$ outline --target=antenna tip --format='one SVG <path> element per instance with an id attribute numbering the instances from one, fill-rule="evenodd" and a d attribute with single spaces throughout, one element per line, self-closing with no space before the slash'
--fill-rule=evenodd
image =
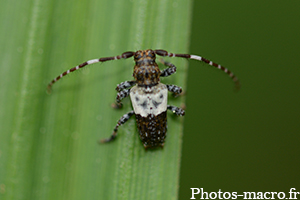
<path id="1" fill-rule="evenodd" d="M 235 92 L 238 92 L 240 89 L 241 85 L 238 79 L 235 83 Z"/>
<path id="2" fill-rule="evenodd" d="M 98 139 L 98 144 L 102 144 L 107 142 L 106 139 L 100 139 L 99 141 Z"/>
<path id="3" fill-rule="evenodd" d="M 53 85 L 49 84 L 47 87 L 47 94 L 51 94 L 52 90 L 51 86 Z"/>

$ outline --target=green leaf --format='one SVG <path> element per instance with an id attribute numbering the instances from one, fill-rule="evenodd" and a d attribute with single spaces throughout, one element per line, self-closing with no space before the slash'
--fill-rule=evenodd
<path id="1" fill-rule="evenodd" d="M 100 139 L 109 137 L 119 118 L 125 113 L 132 109 L 129 99 L 123 101 L 124 107 L 120 110 L 113 110 L 110 105 L 114 101 L 116 94 L 115 88 L 117 84 L 126 80 L 132 80 L 133 59 L 113 61 L 100 64 L 94 64 L 67 76 L 54 84 L 51 96 L 46 93 L 47 84 L 59 74 L 87 60 L 102 57 L 119 55 L 126 51 L 135 51 L 141 49 L 163 49 L 175 53 L 187 53 L 190 27 L 191 7 L 191 0 L 149 0 L 113 1 L 97 0 L 78 1 L 30 0 L 26 1 L 6 0 L 1 3 L 0 11 L 1 27 L 0 35 L 1 47 L 0 111 L 0 199 L 65 199 L 176 199 L 178 195 L 182 131 L 183 118 L 168 114 L 168 135 L 164 149 L 145 150 L 138 137 L 134 117 L 120 128 L 116 141 L 101 146 L 96 142 Z M 163 83 L 179 85 L 185 89 L 187 64 L 186 60 L 175 57 L 172 61 L 177 67 L 177 74 L 162 80 Z M 184 96 L 177 99 L 170 97 L 169 104 L 180 106 L 184 101 Z"/>

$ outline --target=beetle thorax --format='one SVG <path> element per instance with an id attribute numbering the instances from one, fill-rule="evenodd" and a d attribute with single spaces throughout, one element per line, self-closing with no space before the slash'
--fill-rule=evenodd
<path id="1" fill-rule="evenodd" d="M 149 49 L 150 50 L 138 51 L 136 52 L 134 58 L 136 64 L 134 68 L 133 76 L 135 79 L 138 86 L 150 86 L 150 87 L 158 84 L 160 80 L 160 70 L 156 62 L 155 61 L 155 55 L 154 51 Z"/>

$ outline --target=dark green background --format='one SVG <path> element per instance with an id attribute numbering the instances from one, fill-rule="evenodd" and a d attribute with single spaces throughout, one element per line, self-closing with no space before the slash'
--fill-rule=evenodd
<path id="1" fill-rule="evenodd" d="M 188 78 L 187 99 L 187 106 L 185 119 L 180 186 L 180 199 L 191 199 L 191 187 L 202 188 L 207 192 L 216 192 L 220 189 L 224 192 L 231 192 L 235 191 L 239 193 L 250 191 L 257 192 L 261 191 L 286 192 L 295 187 L 300 193 L 300 148 L 299 97 L 300 75 L 299 57 L 300 37 L 300 1 L 223 1 L 195 0 L 193 10 L 192 34 L 190 53 L 197 54 L 223 65 L 234 72 L 239 77 L 242 86 L 239 92 L 233 92 L 234 85 L 231 81 L 223 72 L 196 61 L 190 61 Z M 196 195 L 197 200 L 201 197 Z"/>

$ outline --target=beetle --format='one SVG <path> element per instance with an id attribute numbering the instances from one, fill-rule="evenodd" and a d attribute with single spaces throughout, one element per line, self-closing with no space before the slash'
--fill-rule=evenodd
<path id="1" fill-rule="evenodd" d="M 179 116 L 185 115 L 185 111 L 181 108 L 170 105 L 167 104 L 168 91 L 177 96 L 182 93 L 182 88 L 175 85 L 167 85 L 160 82 L 160 77 L 166 77 L 176 73 L 176 66 L 171 63 L 160 60 L 167 68 L 161 71 L 156 62 L 156 55 L 164 57 L 178 57 L 202 61 L 223 71 L 230 76 L 235 83 L 236 88 L 239 89 L 240 84 L 238 79 L 231 71 L 224 67 L 200 56 L 187 54 L 174 54 L 160 49 L 156 50 L 146 49 L 148 50 L 129 51 L 117 56 L 109 57 L 104 57 L 87 61 L 79 65 L 64 72 L 51 81 L 48 85 L 48 92 L 50 92 L 53 84 L 68 74 L 79 69 L 91 64 L 113 60 L 126 59 L 132 57 L 134 57 L 135 64 L 133 74 L 134 80 L 122 82 L 116 86 L 117 93 L 115 108 L 122 108 L 121 100 L 129 96 L 132 102 L 133 110 L 123 115 L 118 121 L 113 132 L 109 138 L 100 140 L 101 143 L 106 143 L 114 140 L 117 135 L 118 128 L 129 120 L 131 116 L 135 115 L 140 138 L 145 148 L 163 147 L 164 145 L 167 131 L 167 110 L 171 110 L 175 114 Z"/>

